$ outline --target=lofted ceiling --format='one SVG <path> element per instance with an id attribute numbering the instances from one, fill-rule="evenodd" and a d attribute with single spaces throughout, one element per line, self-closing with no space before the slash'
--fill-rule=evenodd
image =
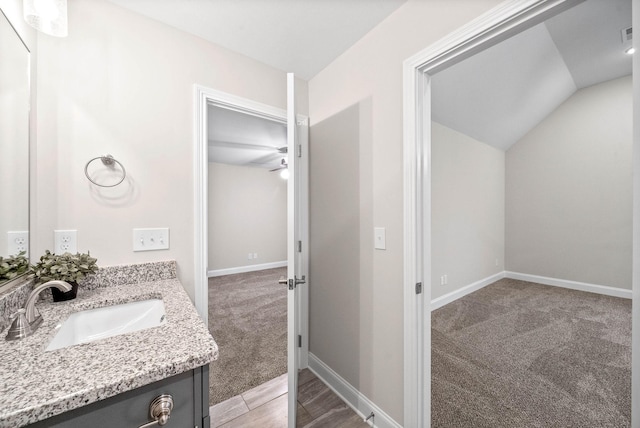
<path id="1" fill-rule="evenodd" d="M 281 70 L 293 73 L 308 81 L 404 3 L 407 0 L 109 0 L 116 4 L 260 61 Z"/>
<path id="2" fill-rule="evenodd" d="M 537 125 L 577 90 L 588 86 L 631 74 L 632 58 L 623 51 L 632 44 L 623 37 L 622 30 L 631 26 L 631 0 L 587 0 L 577 6 L 434 75 L 432 81 L 432 120 L 505 151 Z"/>

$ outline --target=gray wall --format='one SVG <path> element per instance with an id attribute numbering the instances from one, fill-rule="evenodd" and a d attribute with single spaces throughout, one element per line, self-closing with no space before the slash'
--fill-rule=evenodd
<path id="1" fill-rule="evenodd" d="M 213 163 L 209 163 L 209 248 L 209 259 L 208 270 L 214 270 L 285 261 L 287 257 L 286 239 L 287 235 L 287 181 L 281 178 L 279 174 L 266 169 Z M 248 252 L 259 254 L 257 259 L 248 259 Z"/>
<path id="2" fill-rule="evenodd" d="M 631 289 L 632 235 L 632 95 L 631 77 L 629 76 L 579 90 L 521 140 L 508 150 L 506 157 L 506 268 L 510 271 L 622 288 Z"/>
<path id="3" fill-rule="evenodd" d="M 371 127 L 371 103 L 366 101 L 348 108 L 310 128 L 310 241 L 310 351 L 355 387 L 359 389 L 370 384 L 370 376 L 366 375 L 370 369 L 371 342 L 371 302 L 372 298 L 371 271 L 361 269 L 362 260 L 371 260 L 373 253 L 373 224 L 365 220 L 364 212 L 371 210 L 371 183 L 370 154 L 365 143 L 370 141 L 370 136 L 359 129 Z"/>
<path id="4" fill-rule="evenodd" d="M 431 295 L 434 299 L 504 270 L 505 243 L 505 152 L 473 139 L 438 123 L 432 122 L 432 278 Z M 441 276 L 447 275 L 447 284 L 441 286 Z"/>

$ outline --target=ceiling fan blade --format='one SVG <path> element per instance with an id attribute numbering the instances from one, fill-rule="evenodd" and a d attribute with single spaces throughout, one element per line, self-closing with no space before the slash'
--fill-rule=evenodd
<path id="1" fill-rule="evenodd" d="M 264 151 L 269 151 L 279 155 L 282 147 L 265 146 L 261 145 L 240 143 L 234 142 L 215 140 L 208 140 L 210 146 L 227 148 L 236 149 L 255 150 Z M 286 146 L 285 148 L 285 154 L 286 152 Z"/>

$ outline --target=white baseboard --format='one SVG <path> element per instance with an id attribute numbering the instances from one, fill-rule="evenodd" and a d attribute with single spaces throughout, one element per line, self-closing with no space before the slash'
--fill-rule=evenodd
<path id="1" fill-rule="evenodd" d="M 478 290 L 488 285 L 505 277 L 505 272 L 503 271 L 480 280 L 437 298 L 432 300 L 430 307 L 431 311 L 435 310 L 458 299 Z"/>
<path id="2" fill-rule="evenodd" d="M 505 277 L 525 281 L 538 283 L 546 285 L 553 286 L 606 295 L 616 297 L 632 299 L 632 290 L 580 282 L 540 276 L 507 271 L 505 273 Z"/>
<path id="3" fill-rule="evenodd" d="M 208 277 L 214 277 L 234 274 L 241 273 L 251 272 L 256 271 L 287 266 L 287 261 L 281 261 L 279 262 L 275 262 L 253 265 L 222 269 L 208 271 Z"/>
<path id="4" fill-rule="evenodd" d="M 312 353 L 309 353 L 309 369 L 331 389 L 363 419 L 372 412 L 374 413 L 373 423 L 369 420 L 369 425 L 378 428 L 401 428 L 403 427 L 399 424 L 350 384 Z"/>

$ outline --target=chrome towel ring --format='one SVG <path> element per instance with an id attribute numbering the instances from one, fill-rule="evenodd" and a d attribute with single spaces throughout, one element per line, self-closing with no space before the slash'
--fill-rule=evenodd
<path id="1" fill-rule="evenodd" d="M 109 154 L 103 156 L 99 156 L 89 160 L 85 166 L 85 175 L 90 182 L 98 186 L 103 187 L 114 187 L 122 183 L 126 177 L 126 171 L 122 163 L 117 160 Z M 119 181 L 114 184 L 106 185 L 100 184 L 95 181 L 89 176 L 88 169 L 90 164 L 99 159 L 101 160 L 102 164 L 112 169 L 116 163 L 122 171 L 122 176 Z"/>

